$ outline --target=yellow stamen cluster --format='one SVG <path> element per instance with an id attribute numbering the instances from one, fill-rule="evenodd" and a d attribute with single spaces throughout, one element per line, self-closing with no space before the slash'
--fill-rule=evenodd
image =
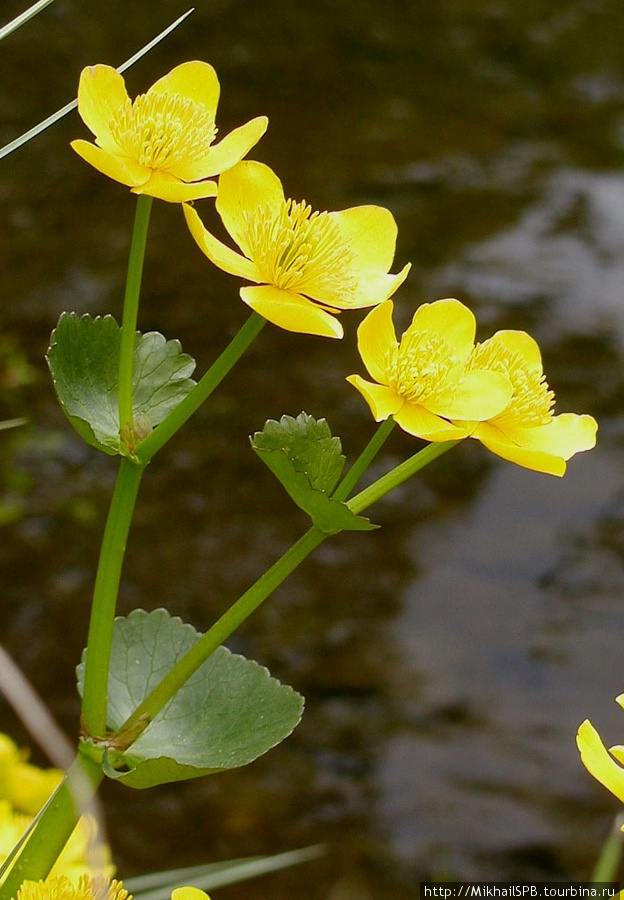
<path id="1" fill-rule="evenodd" d="M 178 164 L 196 161 L 205 155 L 216 134 L 213 114 L 204 106 L 188 98 L 165 92 L 139 95 L 132 103 L 128 98 L 123 106 L 113 114 L 109 124 L 110 132 L 127 156 L 138 161 L 140 165 L 154 169 L 168 169 Z"/>
<path id="2" fill-rule="evenodd" d="M 532 427 L 549 424 L 553 418 L 553 409 L 555 401 L 554 392 L 550 389 L 542 372 L 528 367 L 519 353 L 495 344 L 490 346 L 487 341 L 485 344 L 477 344 L 473 353 L 470 365 L 471 369 L 486 369 L 504 374 L 510 380 L 513 390 L 512 398 L 508 408 L 500 415 L 519 424 Z"/>
<path id="3" fill-rule="evenodd" d="M 288 200 L 282 206 L 277 216 L 273 208 L 262 206 L 247 213 L 245 241 L 264 281 L 282 289 L 305 293 L 311 291 L 321 295 L 326 291 L 346 297 L 353 295 L 356 287 L 356 281 L 350 273 L 354 258 L 338 228 L 327 212 L 314 212 L 307 203 Z"/>
<path id="4" fill-rule="evenodd" d="M 387 383 L 407 402 L 417 403 L 456 384 L 461 377 L 460 366 L 444 336 L 408 330 L 403 336 L 401 342 L 390 347 L 385 356 L 385 368 Z"/>
<path id="5" fill-rule="evenodd" d="M 132 898 L 121 882 L 114 880 L 110 882 L 103 876 L 91 877 L 87 875 L 81 875 L 76 886 L 65 876 L 52 877 L 44 881 L 25 881 L 21 886 L 17 894 L 17 900 L 127 900 Z"/>

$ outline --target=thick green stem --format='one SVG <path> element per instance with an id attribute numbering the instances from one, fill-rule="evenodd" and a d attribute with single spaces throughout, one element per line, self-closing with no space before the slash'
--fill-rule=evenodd
<path id="1" fill-rule="evenodd" d="M 133 420 L 132 391 L 135 341 L 142 274 L 150 215 L 153 197 L 145 195 L 138 195 L 128 266 L 124 301 L 121 337 L 118 396 L 120 430 L 127 426 L 132 426 Z"/>
<path id="2" fill-rule="evenodd" d="M 332 495 L 334 499 L 345 501 L 375 457 L 390 434 L 395 424 L 394 418 L 390 417 L 382 423 L 358 458 L 351 467 Z"/>
<path id="3" fill-rule="evenodd" d="M 88 807 L 103 777 L 102 769 L 86 757 L 78 756 L 63 780 L 37 817 L 25 845 L 0 888 L 0 900 L 11 900 L 15 897 L 23 881 L 45 879 L 71 834 L 81 813 Z"/>
<path id="4" fill-rule="evenodd" d="M 144 467 L 126 458 L 122 458 L 108 516 L 100 553 L 93 598 L 85 664 L 82 713 L 83 728 L 88 736 L 103 737 L 106 732 L 106 710 L 109 666 L 115 611 L 126 544 L 139 486 Z"/>
<path id="5" fill-rule="evenodd" d="M 171 670 L 134 711 L 118 732 L 122 738 L 127 735 L 129 745 L 138 735 L 191 676 L 208 658 L 294 570 L 303 560 L 330 535 L 313 526 L 244 594 L 224 614 Z M 358 514 L 457 443 L 457 440 L 429 445 L 354 497 L 347 505 Z M 387 437 L 391 429 L 387 427 L 379 430 L 362 454 L 372 458 L 372 445 L 379 444 L 381 437 Z"/>
<path id="6" fill-rule="evenodd" d="M 154 455 L 181 427 L 205 401 L 228 373 L 250 345 L 266 323 L 264 318 L 253 312 L 230 343 L 191 391 L 151 434 L 140 443 L 136 449 L 136 456 L 142 464 L 149 462 Z"/>

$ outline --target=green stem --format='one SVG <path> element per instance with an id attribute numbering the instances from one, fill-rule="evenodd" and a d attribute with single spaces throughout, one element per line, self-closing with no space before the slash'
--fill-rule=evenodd
<path id="1" fill-rule="evenodd" d="M 141 442 L 136 449 L 136 456 L 141 463 L 148 463 L 155 454 L 180 428 L 203 403 L 229 372 L 260 332 L 267 321 L 257 313 L 253 312 L 230 343 L 196 385 L 177 407 L 175 407 L 150 435 Z"/>
<path id="2" fill-rule="evenodd" d="M 46 878 L 72 832 L 80 815 L 89 805 L 103 777 L 101 767 L 81 755 L 75 760 L 65 777 L 36 818 L 24 847 L 0 888 L 0 900 L 13 900 L 24 880 L 38 881 Z"/>
<path id="3" fill-rule="evenodd" d="M 100 554 L 94 590 L 85 663 L 82 712 L 83 727 L 88 735 L 103 737 L 106 732 L 106 711 L 108 684 L 108 674 L 115 612 L 122 567 L 128 535 L 140 482 L 144 467 L 133 462 L 126 458 L 122 458 L 105 528 Z"/>
<path id="4" fill-rule="evenodd" d="M 334 499 L 345 501 L 375 457 L 390 434 L 395 424 L 393 418 L 389 416 L 379 427 L 358 458 L 351 467 L 332 495 Z"/>
<path id="5" fill-rule="evenodd" d="M 221 644 L 235 631 L 311 552 L 330 536 L 313 525 L 245 594 L 239 598 L 170 671 L 135 710 L 118 731 L 121 737 L 127 736 L 129 745 L 192 675 Z M 456 444 L 457 440 L 429 445 L 358 494 L 348 504 L 354 512 L 359 513 Z M 380 432 L 387 437 L 390 427 L 379 430 L 362 454 L 369 456 L 369 449 L 373 443 L 378 444 Z"/>
<path id="6" fill-rule="evenodd" d="M 119 428 L 133 424 L 132 388 L 134 364 L 135 337 L 137 323 L 140 291 L 148 228 L 153 197 L 146 195 L 138 195 L 127 273 L 121 333 L 118 398 L 119 410 Z"/>
<path id="7" fill-rule="evenodd" d="M 133 740 L 137 737 L 136 727 L 145 727 L 203 663 L 251 614 L 285 579 L 307 556 L 329 536 L 313 526 L 249 589 L 226 612 L 170 671 L 136 709 L 119 731 L 130 735 Z"/>
<path id="8" fill-rule="evenodd" d="M 447 441 L 427 444 L 423 449 L 383 476 L 352 498 L 347 504 L 354 514 L 360 513 L 431 462 L 456 445 L 460 441 Z"/>

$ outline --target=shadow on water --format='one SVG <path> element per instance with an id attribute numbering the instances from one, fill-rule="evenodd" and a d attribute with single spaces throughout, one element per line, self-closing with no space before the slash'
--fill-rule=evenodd
<path id="1" fill-rule="evenodd" d="M 373 535 L 343 535 L 321 547 L 230 642 L 307 696 L 307 715 L 291 739 L 246 770 L 144 793 L 104 789 L 111 836 L 121 874 L 286 849 L 323 840 L 330 848 L 325 860 L 218 893 L 225 898 L 299 896 L 337 900 L 415 897 L 419 877 L 586 879 L 617 805 L 581 769 L 573 739 L 578 722 L 589 715 L 610 743 L 621 742 L 622 719 L 612 699 L 624 689 L 621 665 L 624 528 L 622 369 L 624 254 L 624 12 L 617 0 L 457 0 L 292 4 L 271 0 L 200 0 L 188 23 L 126 75 L 133 95 L 181 61 L 197 57 L 214 63 L 222 83 L 220 133 L 260 113 L 268 114 L 271 127 L 253 154 L 278 170 L 288 193 L 323 210 L 374 201 L 391 207 L 399 223 L 397 266 L 411 259 L 414 268 L 396 303 L 403 325 L 420 301 L 455 294 L 475 309 L 485 335 L 502 326 L 527 329 L 539 340 L 560 410 L 592 412 L 601 422 L 600 447 L 573 461 L 563 482 L 497 462 L 476 445 L 464 445 L 373 509 L 381 530 Z M 86 131 L 75 114 L 0 164 L 2 292 L 2 418 L 26 412 L 32 424 L 2 439 L 1 635 L 71 736 L 76 734 L 78 711 L 72 672 L 83 645 L 94 566 L 116 466 L 81 444 L 57 410 L 42 357 L 61 310 L 119 315 L 133 205 L 126 192 L 75 158 L 67 143 Z M 267 329 L 212 401 L 149 468 L 131 537 L 119 611 L 163 605 L 203 630 L 306 526 L 250 451 L 246 437 L 268 418 L 305 410 L 328 419 L 352 459 L 373 432 L 368 412 L 343 377 L 361 368 L 353 345 L 358 318 L 346 318 L 342 344 Z M 0 141 L 9 140 L 73 96 L 81 67 L 94 62 L 120 63 L 186 8 L 179 0 L 94 5 L 58 0 L 50 10 L 3 44 L 0 53 Z M 176 207 L 160 204 L 154 208 L 140 327 L 179 338 L 203 371 L 246 317 L 232 280 L 211 269 L 190 241 Z M 413 451 L 408 437 L 394 433 L 377 464 L 379 472 Z M 0 726 L 22 732 L 5 710 Z"/>

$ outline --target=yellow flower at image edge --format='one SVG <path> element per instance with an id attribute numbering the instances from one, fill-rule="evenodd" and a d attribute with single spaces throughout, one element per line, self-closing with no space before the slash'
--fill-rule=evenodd
<path id="1" fill-rule="evenodd" d="M 598 733 L 589 720 L 585 720 L 579 727 L 577 735 L 577 745 L 580 752 L 582 763 L 592 776 L 624 803 L 624 768 L 619 763 L 624 764 L 624 747 L 619 745 L 606 749 Z M 616 700 L 620 706 L 624 706 L 624 695 L 620 695 Z"/>
<path id="2" fill-rule="evenodd" d="M 63 773 L 57 769 L 42 769 L 26 762 L 27 754 L 19 749 L 12 739 L 7 735 L 0 733 L 0 800 L 8 800 L 16 810 L 33 815 L 37 813 L 61 780 Z"/>
<path id="3" fill-rule="evenodd" d="M 16 900 L 131 900 L 131 896 L 119 881 L 110 881 L 102 876 L 93 877 L 82 874 L 77 883 L 73 884 L 66 876 L 49 877 L 44 881 L 24 881 L 18 891 Z"/>
<path id="4" fill-rule="evenodd" d="M 226 246 L 208 231 L 193 208 L 185 204 L 184 213 L 191 233 L 200 248 L 213 263 L 228 273 L 253 282 L 254 286 L 241 288 L 240 295 L 245 303 L 269 321 L 286 330 L 335 338 L 341 338 L 344 331 L 334 315 L 341 310 L 375 306 L 391 296 L 408 275 L 409 264 L 396 275 L 388 274 L 394 258 L 397 230 L 393 215 L 386 209 L 373 205 L 355 207 L 335 212 L 315 212 L 305 203 L 286 199 L 280 180 L 267 165 L 246 160 L 220 175 L 216 207 L 225 227 L 244 255 Z"/>
<path id="5" fill-rule="evenodd" d="M 466 438 L 470 431 L 460 420 L 485 419 L 502 411 L 509 404 L 512 388 L 505 374 L 484 370 L 469 370 L 467 366 L 474 348 L 476 322 L 473 313 L 456 299 L 445 299 L 421 305 L 416 311 L 410 325 L 398 343 L 392 319 L 393 303 L 388 299 L 369 313 L 358 328 L 358 350 L 374 384 L 356 374 L 346 378 L 363 396 L 377 421 L 393 417 L 404 431 L 432 442 Z"/>
<path id="6" fill-rule="evenodd" d="M 16 900 L 132 900 L 132 897 L 120 881 L 110 881 L 102 876 L 92 877 L 84 873 L 74 885 L 66 876 L 49 877 L 44 881 L 25 881 L 18 891 Z M 211 900 L 206 893 L 195 887 L 182 887 L 173 890 L 171 896 L 172 900 Z"/>
<path id="7" fill-rule="evenodd" d="M 566 413 L 557 416 L 553 414 L 554 397 L 545 380 L 539 346 L 525 331 L 500 331 L 475 348 L 470 365 L 474 369 L 486 369 L 506 375 L 514 389 L 509 405 L 501 412 L 475 424 L 472 436 L 482 442 L 489 450 L 507 460 L 529 469 L 559 476 L 565 473 L 567 460 L 577 453 L 593 448 L 596 442 L 597 423 L 591 416 Z"/>
<path id="8" fill-rule="evenodd" d="M 78 92 L 78 112 L 95 137 L 95 143 L 77 139 L 70 144 L 78 154 L 102 173 L 131 188 L 134 193 L 145 194 L 171 202 L 182 202 L 216 195 L 217 187 L 214 181 L 207 180 L 239 162 L 264 134 L 268 121 L 265 117 L 255 118 L 231 132 L 217 144 L 212 145 L 216 134 L 215 118 L 220 88 L 215 69 L 205 62 L 193 61 L 179 65 L 132 102 L 127 93 L 124 80 L 116 70 L 106 65 L 87 66 L 81 74 Z"/>

